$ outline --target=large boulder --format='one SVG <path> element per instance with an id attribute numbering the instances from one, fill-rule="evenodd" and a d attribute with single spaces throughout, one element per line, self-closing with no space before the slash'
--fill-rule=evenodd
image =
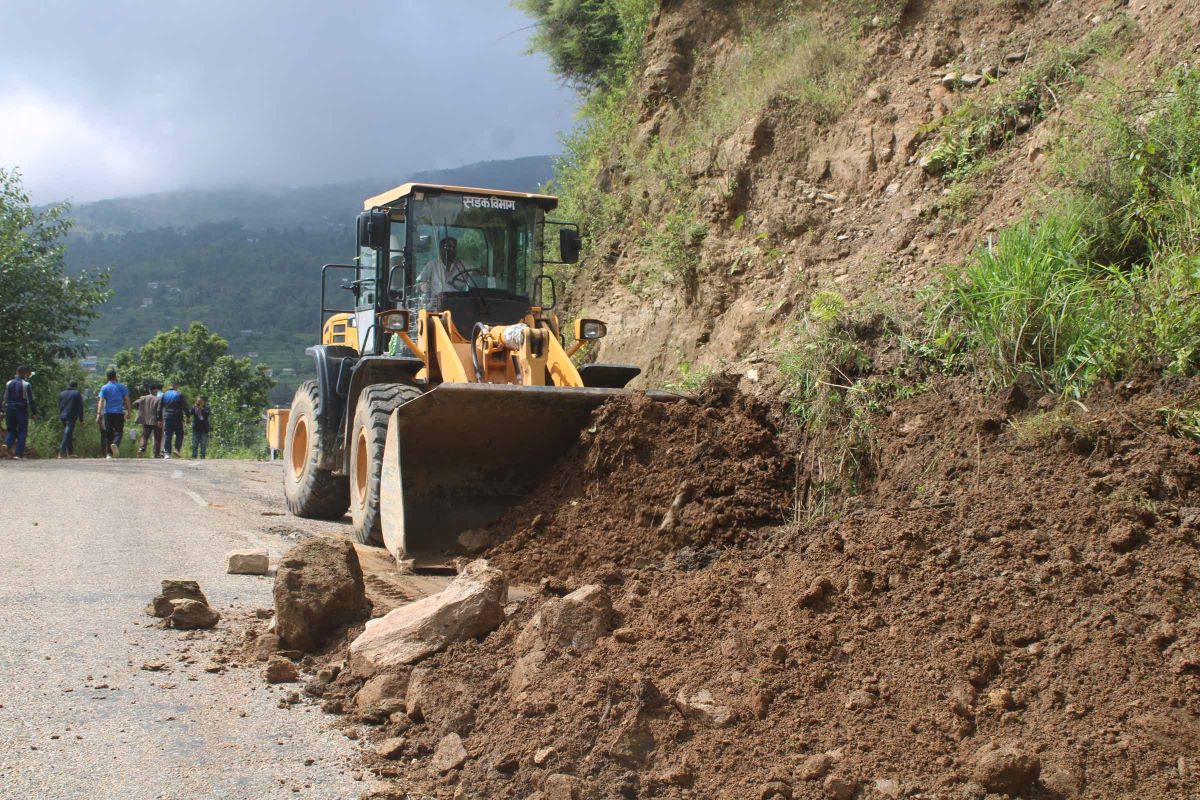
<path id="1" fill-rule="evenodd" d="M 610 595 L 604 587 L 590 583 L 563 597 L 547 600 L 518 636 L 515 646 L 517 656 L 509 681 L 509 689 L 513 698 L 517 700 L 532 687 L 547 658 L 559 653 L 581 653 L 591 649 L 603 637 L 609 635 L 612 629 L 613 609 Z"/>
<path id="2" fill-rule="evenodd" d="M 369 616 L 371 606 L 366 598 L 362 569 L 353 546 L 349 541 L 311 538 L 293 547 L 278 565 L 274 586 L 276 634 L 290 647 L 308 653 L 319 648 L 333 631 L 345 624 L 355 622 Z"/>
<path id="3" fill-rule="evenodd" d="M 481 559 L 472 562 L 441 592 L 395 609 L 383 617 L 368 622 L 364 631 L 350 646 L 350 665 L 357 675 L 370 675 L 381 669 L 414 663 L 443 649 L 451 643 L 479 636 L 496 628 L 504 620 L 504 606 L 507 601 L 507 583 L 502 573 Z"/>

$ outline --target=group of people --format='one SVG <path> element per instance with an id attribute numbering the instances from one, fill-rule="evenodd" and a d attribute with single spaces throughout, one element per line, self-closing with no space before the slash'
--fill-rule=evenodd
<path id="1" fill-rule="evenodd" d="M 125 419 L 136 411 L 136 424 L 140 426 L 138 441 L 138 455 L 145 455 L 148 446 L 153 442 L 153 457 L 161 458 L 181 457 L 184 437 L 184 418 L 190 419 L 192 432 L 191 458 L 206 458 L 211 425 L 211 410 L 208 406 L 206 397 L 200 396 L 193 405 L 189 405 L 177 381 L 170 381 L 165 391 L 162 384 L 151 384 L 144 395 L 131 403 L 128 388 L 119 381 L 115 370 L 108 370 L 107 381 L 99 390 L 97 405 L 97 422 L 101 427 L 101 443 L 107 459 L 118 456 L 118 447 L 124 433 Z"/>
<path id="2" fill-rule="evenodd" d="M 107 381 L 99 390 L 96 411 L 96 421 L 100 428 L 102 449 L 108 459 L 117 458 L 127 418 L 136 408 L 136 422 L 141 428 L 138 440 L 138 454 L 143 456 L 152 441 L 154 458 L 181 457 L 184 437 L 185 418 L 191 421 L 191 458 L 206 458 L 212 421 L 206 397 L 200 397 L 190 406 L 176 381 L 169 382 L 166 392 L 161 384 L 152 384 L 135 402 L 131 402 L 128 388 L 118 380 L 117 372 L 111 368 L 106 375 Z M 6 426 L 5 444 L 14 459 L 24 458 L 29 422 L 37 413 L 28 367 L 19 367 L 15 377 L 6 383 L 3 394 Z M 64 428 L 58 454 L 59 458 L 75 457 L 74 438 L 76 426 L 84 420 L 84 399 L 75 381 L 59 394 L 59 418 Z"/>

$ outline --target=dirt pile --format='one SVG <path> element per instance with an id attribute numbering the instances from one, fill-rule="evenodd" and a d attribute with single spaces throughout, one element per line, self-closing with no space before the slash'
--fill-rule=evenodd
<path id="1" fill-rule="evenodd" d="M 642 396 L 619 397 L 600 408 L 579 442 L 528 500 L 511 511 L 489 529 L 499 543 L 486 556 L 513 581 L 537 581 L 544 577 L 592 576 L 617 568 L 658 563 L 669 556 L 696 563 L 714 558 L 721 548 L 742 544 L 764 525 L 782 521 L 791 509 L 795 472 L 793 460 L 786 454 L 767 405 L 736 391 L 729 379 L 712 383 L 701 393 L 698 404 L 657 402 Z"/>
<path id="2" fill-rule="evenodd" d="M 1011 411 L 1011 397 L 983 398 L 960 382 L 945 382 L 878 421 L 879 479 L 840 517 L 790 525 L 726 550 L 709 566 L 692 570 L 671 560 L 604 572 L 593 559 L 612 604 L 578 623 L 590 647 L 531 647 L 580 565 L 550 558 L 568 571 L 510 613 L 504 625 L 480 641 L 463 642 L 395 674 L 396 691 L 419 673 L 419 713 L 357 711 L 352 721 L 376 725 L 387 754 L 371 756 L 370 769 L 411 793 L 441 797 L 967 798 L 986 795 L 1055 798 L 1191 797 L 1200 790 L 1200 455 L 1195 445 L 1165 434 L 1158 409 L 1199 388 L 1128 385 L 1101 393 L 1082 406 Z M 585 552 L 602 530 L 563 527 L 556 552 Z M 321 691 L 348 697 L 362 682 L 344 671 Z M 467 756 L 452 766 L 434 757 L 452 734 Z M 536 650 L 536 670 L 521 667 Z"/>

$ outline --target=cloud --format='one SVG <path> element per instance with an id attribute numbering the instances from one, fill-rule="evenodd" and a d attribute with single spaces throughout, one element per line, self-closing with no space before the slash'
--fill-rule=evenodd
<path id="1" fill-rule="evenodd" d="M 380 176 L 381 183 L 397 182 L 408 172 L 481 160 L 556 151 L 558 135 L 572 124 L 574 97 L 555 80 L 542 58 L 525 55 L 529 21 L 502 0 L 359 0 L 353 4 L 322 0 L 211 0 L 205 3 L 117 0 L 95 3 L 82 0 L 10 0 L 0 6 L 0 30 L 7 31 L 5 48 L 0 50 L 0 165 L 21 168 L 28 188 L 39 203 L 70 196 L 77 201 L 153 190 L 245 184 L 301 185 Z"/>

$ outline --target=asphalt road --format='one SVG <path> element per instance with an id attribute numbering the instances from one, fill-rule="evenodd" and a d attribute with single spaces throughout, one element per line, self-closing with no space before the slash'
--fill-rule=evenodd
<path id="1" fill-rule="evenodd" d="M 227 798 L 357 798 L 365 785 L 354 780 L 352 743 L 332 729 L 317 707 L 308 703 L 279 708 L 280 697 L 299 686 L 268 687 L 255 669 L 235 669 L 215 675 L 205 671 L 216 633 L 185 641 L 142 611 L 164 577 L 197 579 L 215 609 L 270 607 L 272 578 L 225 575 L 224 553 L 238 547 L 268 547 L 274 559 L 292 543 L 286 533 L 312 524 L 281 516 L 279 466 L 241 462 L 48 460 L 0 463 L 0 798 L 113 800 Z M 164 661 L 163 671 L 143 671 L 143 663 Z"/>

